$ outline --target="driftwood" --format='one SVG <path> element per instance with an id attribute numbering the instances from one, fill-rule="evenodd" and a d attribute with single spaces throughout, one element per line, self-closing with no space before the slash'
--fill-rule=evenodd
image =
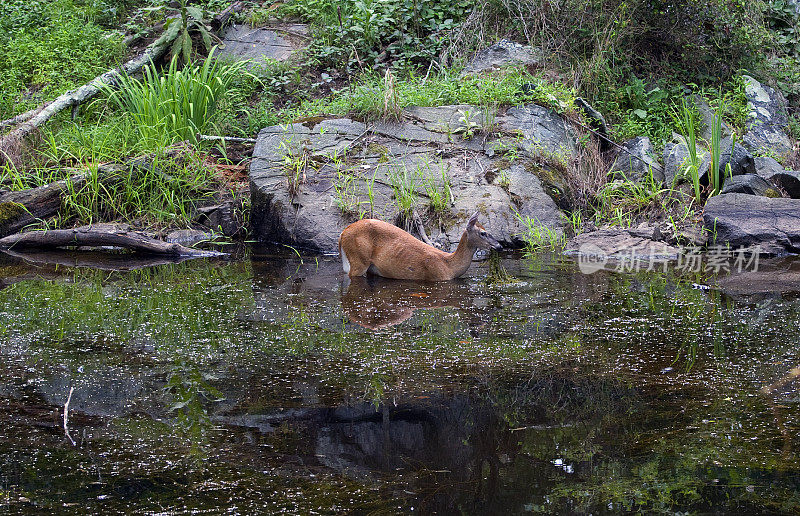
<path id="1" fill-rule="evenodd" d="M 198 139 L 202 141 L 218 141 L 240 143 L 255 143 L 257 140 L 253 138 L 229 137 L 227 136 L 222 136 L 206 135 L 198 134 Z"/>
<path id="2" fill-rule="evenodd" d="M 107 224 L 97 224 L 72 229 L 39 231 L 34 231 L 16 234 L 0 239 L 0 248 L 12 249 L 18 252 L 28 248 L 40 249 L 46 248 L 81 247 L 98 247 L 109 246 L 126 249 L 146 254 L 166 255 L 180 257 L 202 257 L 221 256 L 223 253 L 192 249 L 176 243 L 168 243 L 151 237 L 139 232 L 130 231 L 125 225 Z"/>
<path id="3" fill-rule="evenodd" d="M 122 74 L 131 74 L 142 68 L 148 63 L 156 60 L 164 54 L 179 34 L 180 24 L 172 23 L 161 37 L 148 46 L 142 54 L 127 62 L 119 69 L 112 69 L 97 77 L 87 84 L 61 95 L 37 113 L 0 139 L 0 163 L 11 159 L 19 148 L 22 140 L 36 128 L 64 109 L 81 104 L 99 93 L 104 86 L 113 85 Z"/>
<path id="4" fill-rule="evenodd" d="M 0 258 L 5 256 L 9 259 L 14 259 L 31 266 L 36 266 L 35 273 L 27 272 L 17 276 L 4 276 L 0 282 L 0 290 L 3 284 L 8 285 L 21 281 L 33 279 L 56 279 L 63 276 L 63 267 L 91 268 L 96 270 L 119 271 L 129 271 L 169 264 L 179 263 L 197 257 L 193 256 L 175 256 L 133 253 L 120 253 L 116 254 L 107 252 L 87 250 L 78 251 L 57 249 L 25 249 L 23 253 L 9 250 L 0 250 Z"/>
<path id="5" fill-rule="evenodd" d="M 62 205 L 63 198 L 70 189 L 79 190 L 86 184 L 87 174 L 81 173 L 66 179 L 36 188 L 26 190 L 7 192 L 0 194 L 0 237 L 10 235 L 39 220 L 56 214 Z M 128 165 L 111 164 L 98 166 L 98 180 L 102 183 L 108 183 L 120 177 L 120 173 L 128 169 Z"/>

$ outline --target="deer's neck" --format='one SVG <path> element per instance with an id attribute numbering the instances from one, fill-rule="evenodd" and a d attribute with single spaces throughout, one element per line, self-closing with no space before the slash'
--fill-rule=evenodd
<path id="1" fill-rule="evenodd" d="M 456 278 L 464 274 L 470 266 L 476 247 L 469 243 L 469 237 L 466 230 L 462 235 L 456 250 L 448 256 L 448 262 L 449 268 L 452 274 L 451 279 Z"/>

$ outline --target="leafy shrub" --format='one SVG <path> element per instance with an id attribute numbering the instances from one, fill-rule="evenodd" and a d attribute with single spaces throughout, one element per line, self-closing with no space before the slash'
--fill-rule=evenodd
<path id="1" fill-rule="evenodd" d="M 770 0 L 767 4 L 765 17 L 769 27 L 775 35 L 775 43 L 781 46 L 786 54 L 796 56 L 800 56 L 800 14 L 797 9 L 797 5 L 791 2 L 784 0 Z"/>
<path id="2" fill-rule="evenodd" d="M 293 0 L 281 8 L 284 14 L 295 15 L 315 25 L 316 36 L 312 51 L 320 61 L 332 67 L 344 62 L 350 70 L 367 67 L 378 62 L 393 62 L 395 66 L 410 67 L 426 64 L 437 56 L 450 31 L 471 11 L 476 2 L 471 0 Z"/>

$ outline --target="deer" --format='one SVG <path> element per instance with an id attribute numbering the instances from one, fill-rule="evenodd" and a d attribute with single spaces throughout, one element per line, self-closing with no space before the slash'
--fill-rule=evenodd
<path id="1" fill-rule="evenodd" d="M 417 239 L 407 232 L 396 226 L 377 219 L 363 219 L 347 226 L 342 232 L 339 239 L 339 249 L 344 272 L 352 278 L 365 275 L 369 272 L 386 278 L 425 281 L 448 281 L 460 277 L 469 269 L 475 251 L 479 248 L 503 249 L 499 243 L 478 221 L 478 211 L 470 219 L 454 253 L 447 253 Z"/>

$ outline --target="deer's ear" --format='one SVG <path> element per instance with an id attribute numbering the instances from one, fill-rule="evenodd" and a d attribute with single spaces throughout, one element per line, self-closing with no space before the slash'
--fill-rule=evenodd
<path id="1" fill-rule="evenodd" d="M 479 212 L 477 210 L 470 218 L 468 222 L 468 228 L 471 228 L 477 223 L 478 219 Z"/>

